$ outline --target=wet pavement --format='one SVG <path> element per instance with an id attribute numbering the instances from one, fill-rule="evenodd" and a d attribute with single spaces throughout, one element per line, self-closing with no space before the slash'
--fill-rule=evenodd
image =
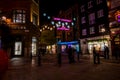
<path id="1" fill-rule="evenodd" d="M 35 56 L 33 59 L 27 58 L 14 58 L 10 59 L 9 66 L 7 71 L 3 77 L 3 79 L 1 80 L 120 80 L 120 61 L 112 59 L 106 60 L 102 58 L 101 59 L 101 63 L 99 64 L 93 64 L 92 57 L 87 55 L 87 56 L 82 57 L 80 60 L 80 62 L 72 63 L 74 64 L 69 64 L 67 59 L 66 58 L 68 57 L 62 57 L 62 63 L 61 67 L 57 65 L 56 59 L 57 58 L 52 56 L 52 58 L 48 59 L 47 60 L 46 56 L 42 58 L 42 65 L 40 66 L 39 67 L 37 63 L 37 59 Z"/>

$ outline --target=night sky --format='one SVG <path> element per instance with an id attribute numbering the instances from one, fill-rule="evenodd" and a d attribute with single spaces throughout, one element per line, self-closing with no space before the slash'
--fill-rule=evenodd
<path id="1" fill-rule="evenodd" d="M 77 0 L 40 0 L 40 10 L 43 14 L 44 12 L 52 16 L 57 15 L 58 14 L 60 10 L 65 10 L 70 6 L 74 4 Z"/>

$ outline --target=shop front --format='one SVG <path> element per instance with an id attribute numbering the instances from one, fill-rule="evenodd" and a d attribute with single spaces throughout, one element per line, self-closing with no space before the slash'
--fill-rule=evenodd
<path id="1" fill-rule="evenodd" d="M 70 46 L 76 50 L 78 54 L 80 51 L 79 42 L 77 41 L 72 41 L 70 42 L 58 42 L 57 45 L 60 46 L 60 52 L 63 54 L 67 54 L 66 51 L 66 49 Z"/>
<path id="2" fill-rule="evenodd" d="M 103 56 L 104 47 L 107 46 L 108 46 L 110 51 L 110 56 L 111 54 L 111 46 L 110 37 L 107 35 L 105 35 L 103 39 L 103 36 L 91 38 L 83 39 L 81 41 L 81 49 L 83 54 L 94 54 L 92 53 L 94 45 L 97 49 L 98 50 L 100 51 L 100 55 Z"/>

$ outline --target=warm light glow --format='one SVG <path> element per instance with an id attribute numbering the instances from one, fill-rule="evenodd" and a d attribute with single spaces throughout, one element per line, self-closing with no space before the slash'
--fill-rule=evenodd
<path id="1" fill-rule="evenodd" d="M 102 28 L 101 31 L 104 32 L 105 32 L 105 28 Z"/>
<path id="2" fill-rule="evenodd" d="M 2 16 L 2 20 L 6 21 L 6 17 L 4 16 Z"/>
<path id="3" fill-rule="evenodd" d="M 110 32 L 113 34 L 116 32 L 114 31 Z"/>
<path id="4" fill-rule="evenodd" d="M 53 28 L 50 28 L 50 30 L 53 30 Z"/>
<path id="5" fill-rule="evenodd" d="M 42 29 L 40 29 L 40 32 L 42 32 Z"/>

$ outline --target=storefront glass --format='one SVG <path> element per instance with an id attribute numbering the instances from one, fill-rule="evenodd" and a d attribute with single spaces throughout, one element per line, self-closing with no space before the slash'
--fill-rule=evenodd
<path id="1" fill-rule="evenodd" d="M 97 40 L 99 41 L 89 41 L 88 44 L 88 50 L 91 55 L 92 53 L 93 46 L 95 46 L 97 50 L 101 51 L 102 53 L 104 50 L 105 45 L 108 46 L 108 44 L 107 40 L 101 41 Z"/>
<path id="2" fill-rule="evenodd" d="M 22 55 L 22 42 L 15 42 L 15 54 L 13 55 Z"/>

